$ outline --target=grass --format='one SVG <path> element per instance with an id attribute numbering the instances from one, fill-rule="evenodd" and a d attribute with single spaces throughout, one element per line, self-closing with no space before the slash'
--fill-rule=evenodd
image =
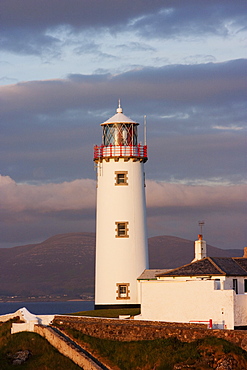
<path id="1" fill-rule="evenodd" d="M 52 370 L 56 369 L 63 370 L 74 370 L 81 369 L 66 357 L 62 355 L 42 337 L 35 333 L 27 332 L 16 333 L 11 335 L 10 331 L 12 320 L 4 323 L 0 323 L 0 370 L 9 370 L 17 367 L 11 363 L 11 359 L 16 352 L 20 350 L 28 350 L 32 353 L 27 361 L 21 365 L 19 365 L 21 369 L 30 370 Z"/>
<path id="2" fill-rule="evenodd" d="M 172 370 L 176 364 L 181 364 L 181 368 L 192 368 L 199 370 L 216 368 L 216 362 L 221 360 L 226 357 L 230 358 L 234 363 L 234 370 L 247 369 L 247 353 L 237 346 L 225 340 L 214 337 L 208 337 L 190 343 L 182 342 L 175 338 L 139 341 L 123 342 L 96 338 L 85 335 L 77 330 L 69 328 L 65 330 L 70 336 L 90 350 L 95 355 L 115 369 L 126 370 Z M 56 369 L 63 370 L 75 370 L 80 368 L 67 358 L 63 356 L 44 339 L 35 333 L 24 332 L 11 335 L 10 330 L 12 322 L 10 321 L 5 323 L 0 323 L 0 370 L 7 370 L 16 368 L 11 362 L 11 358 L 17 351 L 28 349 L 32 354 L 26 363 L 19 366 L 26 370 L 52 370 Z M 118 314 L 126 314 L 126 310 L 117 310 Z M 108 311 L 108 318 L 110 309 L 101 311 Z"/>
<path id="3" fill-rule="evenodd" d="M 140 314 L 140 309 L 138 308 L 125 308 L 121 309 L 117 308 L 118 309 L 103 309 L 87 311 L 83 311 L 71 314 L 70 315 L 82 316 L 99 317 L 114 318 L 118 318 L 120 314 L 121 315 L 127 315 L 134 316 Z"/>
<path id="4" fill-rule="evenodd" d="M 122 370 L 148 370 L 152 369 L 159 370 L 172 370 L 175 364 L 183 363 L 185 365 L 194 365 L 196 370 L 203 369 L 212 369 L 212 362 L 222 358 L 226 355 L 230 356 L 237 361 L 238 366 L 234 367 L 235 370 L 247 368 L 247 353 L 240 348 L 225 340 L 213 337 L 206 338 L 189 343 L 181 341 L 174 337 L 167 339 L 148 340 L 142 341 L 122 342 L 91 337 L 84 334 L 77 330 L 71 328 L 64 330 L 79 343 L 86 345 L 96 357 L 98 356 L 110 365 Z"/>

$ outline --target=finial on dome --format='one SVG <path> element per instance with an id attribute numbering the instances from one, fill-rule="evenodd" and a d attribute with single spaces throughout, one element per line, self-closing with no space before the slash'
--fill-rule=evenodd
<path id="1" fill-rule="evenodd" d="M 118 103 L 118 107 L 116 111 L 118 113 L 122 113 L 123 111 L 121 107 L 121 103 L 119 98 Z"/>

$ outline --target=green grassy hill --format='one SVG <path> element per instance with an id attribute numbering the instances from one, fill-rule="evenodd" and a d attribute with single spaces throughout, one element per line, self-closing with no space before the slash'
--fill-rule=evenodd
<path id="1" fill-rule="evenodd" d="M 74 329 L 66 329 L 65 332 L 89 350 L 92 354 L 110 367 L 115 370 L 177 370 L 182 369 L 207 370 L 211 369 L 230 370 L 240 370 L 247 369 L 247 352 L 233 344 L 225 340 L 212 337 L 208 337 L 189 343 L 182 342 L 174 337 L 167 339 L 148 340 L 127 342 L 122 342 L 91 337 L 83 334 L 79 331 Z"/>
<path id="2" fill-rule="evenodd" d="M 9 370 L 18 368 L 18 366 L 14 364 L 16 354 L 20 351 L 28 351 L 29 355 L 27 360 L 19 366 L 21 369 L 30 370 L 53 370 L 57 369 L 62 370 L 79 370 L 80 368 L 67 358 L 61 354 L 43 338 L 37 334 L 29 332 L 22 332 L 11 335 L 10 330 L 12 322 L 10 321 L 4 323 L 0 323 L 0 370 Z"/>
<path id="3" fill-rule="evenodd" d="M 197 370 L 220 369 L 242 370 L 247 368 L 247 353 L 240 348 L 225 340 L 211 337 L 209 337 L 189 343 L 182 342 L 175 338 L 152 340 L 124 342 L 94 338 L 83 334 L 79 331 L 72 329 L 66 329 L 67 334 L 88 349 L 92 354 L 110 367 L 115 370 L 168 370 L 191 369 Z M 45 339 L 34 333 L 24 332 L 10 335 L 11 321 L 4 323 L 0 323 L 0 369 L 3 370 L 17 369 L 13 362 L 15 356 L 18 351 L 28 351 L 29 356 L 25 363 L 20 365 L 21 369 L 36 370 L 75 370 L 80 368 L 67 358 L 62 355 L 49 344 Z"/>

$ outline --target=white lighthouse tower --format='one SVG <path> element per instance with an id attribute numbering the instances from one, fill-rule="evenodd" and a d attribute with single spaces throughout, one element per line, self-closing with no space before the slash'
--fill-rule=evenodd
<path id="1" fill-rule="evenodd" d="M 146 218 L 144 164 L 147 160 L 147 146 L 138 143 L 137 130 L 138 123 L 124 115 L 119 101 L 119 105 L 115 115 L 101 124 L 103 130 L 102 145 L 94 147 L 94 160 L 97 166 L 97 193 L 96 250 L 95 295 L 95 308 L 120 307 L 138 307 L 140 303 L 137 287 L 137 278 L 148 266 L 148 252 Z"/>

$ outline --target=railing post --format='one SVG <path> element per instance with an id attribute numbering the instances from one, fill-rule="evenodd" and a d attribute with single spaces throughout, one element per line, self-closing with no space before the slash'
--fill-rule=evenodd
<path id="1" fill-rule="evenodd" d="M 212 329 L 213 328 L 213 324 L 212 319 L 209 319 L 209 329 Z"/>

